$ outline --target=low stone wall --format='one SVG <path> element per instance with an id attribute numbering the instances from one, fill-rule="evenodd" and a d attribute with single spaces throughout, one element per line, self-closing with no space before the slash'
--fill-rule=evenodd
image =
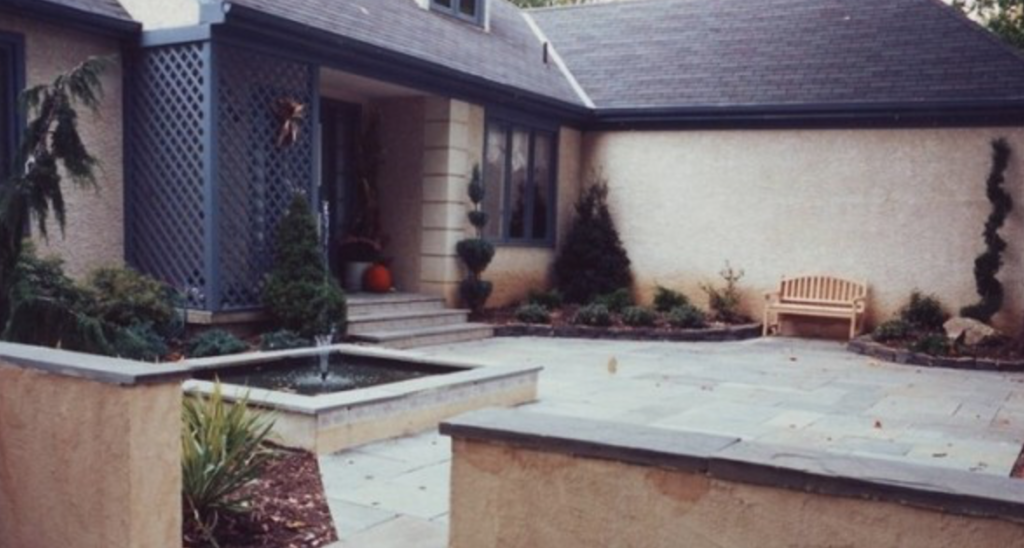
<path id="1" fill-rule="evenodd" d="M 992 358 L 965 356 L 935 356 L 903 349 L 894 348 L 872 340 L 869 336 L 863 336 L 848 342 L 847 349 L 852 352 L 895 363 L 918 366 L 987 371 L 1010 372 L 1024 372 L 1024 360 L 1007 360 Z"/>
<path id="2" fill-rule="evenodd" d="M 877 459 L 839 456 L 791 447 L 775 447 L 724 437 L 517 411 L 488 410 L 442 424 L 442 432 L 453 437 L 450 548 L 590 548 L 596 546 L 642 546 L 646 548 L 881 548 L 1001 548 L 1024 545 L 1024 481 Z"/>
<path id="3" fill-rule="evenodd" d="M 79 548 L 176 548 L 181 546 L 181 381 L 189 372 L 178 367 L 147 364 L 20 345 L 0 344 L 0 547 L 47 548 L 63 546 Z"/>
<path id="4" fill-rule="evenodd" d="M 692 342 L 735 341 L 760 337 L 762 331 L 761 324 L 748 324 L 702 329 L 686 329 L 672 330 L 653 328 L 614 329 L 583 326 L 563 326 L 511 324 L 494 326 L 494 336 L 513 337 L 527 336 L 534 337 L 571 338 L 613 340 Z"/>

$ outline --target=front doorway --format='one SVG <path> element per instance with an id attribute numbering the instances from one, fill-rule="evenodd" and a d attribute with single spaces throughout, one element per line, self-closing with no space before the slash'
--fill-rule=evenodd
<path id="1" fill-rule="evenodd" d="M 14 173 L 19 126 L 19 117 L 17 107 L 17 95 L 21 92 L 23 78 L 22 69 L 22 50 L 20 37 L 0 33 L 0 184 Z"/>
<path id="2" fill-rule="evenodd" d="M 339 252 L 353 212 L 354 202 L 356 163 L 361 120 L 361 106 L 357 104 L 322 98 L 320 106 L 321 148 L 321 183 L 320 194 L 324 209 L 328 215 L 326 230 L 327 234 L 328 258 L 332 274 L 338 279 L 342 278 L 342 262 Z"/>

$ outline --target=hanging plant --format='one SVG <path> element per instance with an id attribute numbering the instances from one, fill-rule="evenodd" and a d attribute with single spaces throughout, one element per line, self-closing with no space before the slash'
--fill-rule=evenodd
<path id="1" fill-rule="evenodd" d="M 285 148 L 290 146 L 297 142 L 300 132 L 302 123 L 305 119 L 306 105 L 300 102 L 290 98 L 282 98 L 277 100 L 274 106 L 274 112 L 279 128 L 276 140 L 276 145 L 280 148 Z"/>

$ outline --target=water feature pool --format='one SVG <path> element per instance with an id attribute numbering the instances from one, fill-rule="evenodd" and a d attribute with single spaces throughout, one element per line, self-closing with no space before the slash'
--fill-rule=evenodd
<path id="1" fill-rule="evenodd" d="M 222 357 L 191 360 L 184 362 L 193 372 L 193 379 L 184 384 L 186 392 L 208 394 L 212 392 L 215 379 L 221 381 L 223 396 L 231 402 L 247 397 L 251 406 L 273 411 L 276 423 L 274 430 L 280 443 L 321 453 L 328 453 L 371 442 L 413 433 L 435 427 L 444 419 L 466 412 L 487 407 L 518 405 L 536 400 L 540 367 L 491 364 L 481 362 L 427 358 L 412 352 L 352 345 L 335 345 L 326 347 L 272 352 L 260 352 Z"/>

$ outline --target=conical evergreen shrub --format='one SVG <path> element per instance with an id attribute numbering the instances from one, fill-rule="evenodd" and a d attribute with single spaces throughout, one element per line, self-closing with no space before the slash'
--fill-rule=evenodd
<path id="1" fill-rule="evenodd" d="M 631 286 L 630 260 L 619 236 L 607 204 L 608 189 L 606 181 L 600 180 L 586 189 L 575 204 L 576 216 L 554 265 L 557 286 L 568 302 L 587 303 L 597 296 Z"/>

